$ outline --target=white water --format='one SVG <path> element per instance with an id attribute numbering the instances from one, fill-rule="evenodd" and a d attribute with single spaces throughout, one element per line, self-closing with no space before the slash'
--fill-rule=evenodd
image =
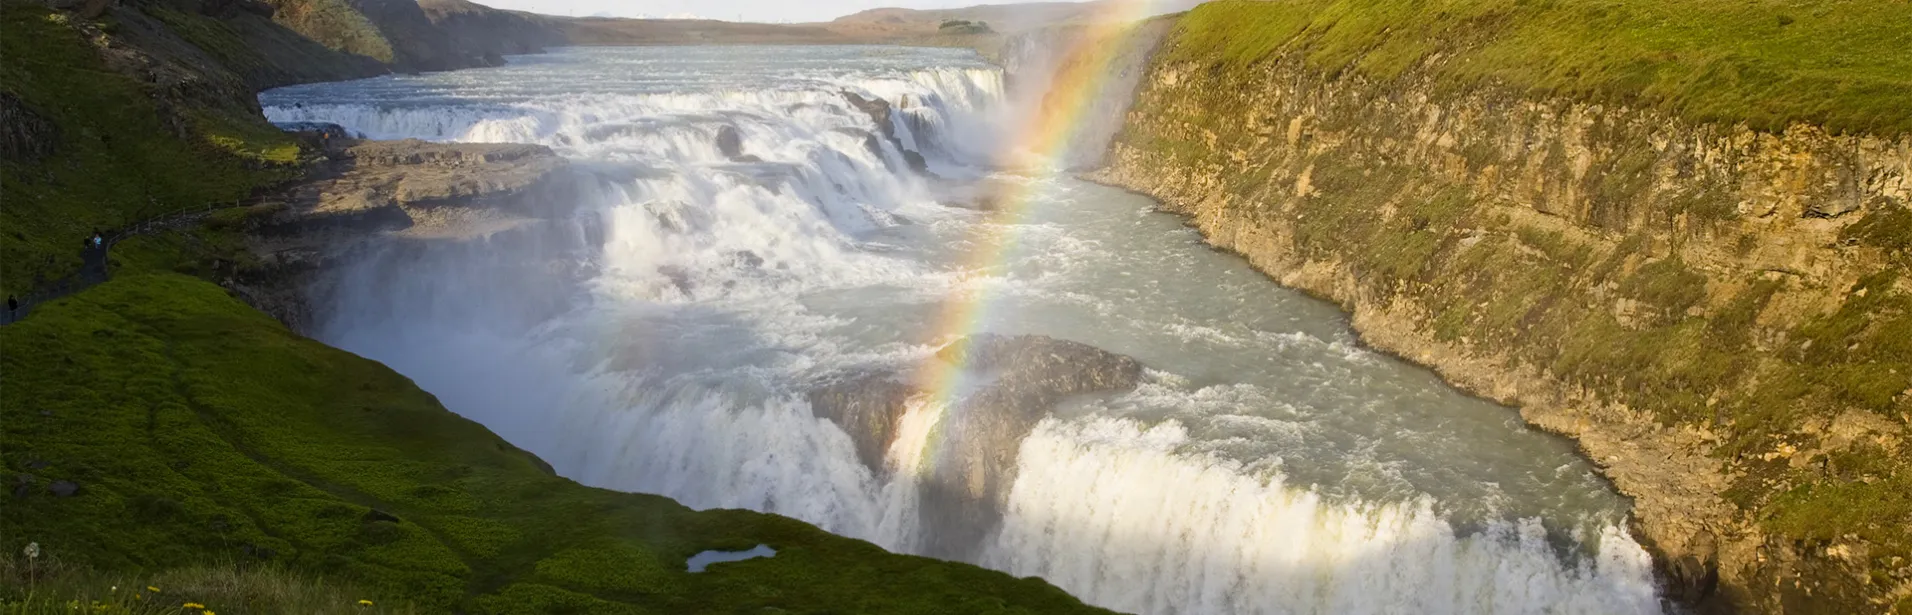
<path id="1" fill-rule="evenodd" d="M 1358 349 L 1335 309 L 1275 286 L 1135 196 L 1058 177 L 991 177 L 983 167 L 1018 116 L 999 74 L 964 51 L 780 47 L 565 50 L 495 69 L 306 86 L 263 96 L 272 120 L 332 121 L 375 137 L 544 143 L 597 173 L 576 209 L 535 226 L 471 241 L 408 242 L 362 255 L 343 272 L 320 337 L 398 368 L 446 402 L 589 485 L 666 494 L 694 507 L 742 507 L 785 514 L 901 551 L 921 551 L 932 530 L 920 522 L 916 478 L 933 463 L 945 409 L 917 400 L 902 420 L 882 472 L 861 465 L 849 436 L 811 412 L 803 392 L 829 377 L 866 370 L 913 370 L 950 333 L 932 328 L 944 301 L 982 297 L 992 306 L 981 329 L 1069 338 L 1140 358 L 1152 371 L 1135 393 L 1069 402 L 1016 447 L 1018 471 L 999 527 L 975 551 L 975 562 L 1020 575 L 1039 575 L 1093 603 L 1141 613 L 1639 613 L 1659 610 L 1645 555 L 1621 530 L 1627 508 L 1564 443 L 1526 429 L 1510 411 L 1459 395 L 1425 372 Z M 871 152 L 864 136 L 880 128 L 844 100 L 844 90 L 892 102 L 898 141 L 924 154 L 942 180 L 917 177 L 889 142 Z M 1028 192 L 1037 203 L 1028 219 L 1004 220 L 950 206 L 1003 183 Z M 1018 239 L 1007 259 L 972 271 L 967 255 L 984 234 L 1008 232 Z M 715 143 L 727 125 L 753 161 L 727 160 Z"/>

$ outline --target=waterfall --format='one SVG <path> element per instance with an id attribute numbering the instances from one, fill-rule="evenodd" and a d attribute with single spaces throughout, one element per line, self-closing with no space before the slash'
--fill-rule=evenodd
<path id="1" fill-rule="evenodd" d="M 497 69 L 294 87 L 261 96 L 270 120 L 331 122 L 373 138 L 543 144 L 588 170 L 579 203 L 552 204 L 553 216 L 535 225 L 464 240 L 401 241 L 353 255 L 322 300 L 321 339 L 393 366 L 458 411 L 547 460 L 563 475 L 599 487 L 664 494 L 695 508 L 747 508 L 786 515 L 899 551 L 924 553 L 936 528 L 923 522 L 923 482 L 968 416 L 940 398 L 911 396 L 874 468 L 859 459 L 856 439 L 812 408 L 806 392 L 846 373 L 895 372 L 904 381 L 937 353 L 933 316 L 950 296 L 983 290 L 1047 293 L 1061 306 L 1100 305 L 1057 322 L 1093 321 L 1143 300 L 1086 296 L 1106 283 L 1052 290 L 1096 258 L 1046 259 L 1066 250 L 1129 250 L 1104 239 L 1072 239 L 1064 222 L 1031 221 L 1024 238 L 1058 237 L 1056 247 L 1026 250 L 1029 263 L 966 263 L 975 235 L 998 227 L 987 215 L 946 205 L 994 183 L 1044 184 L 1066 179 L 991 177 L 987 167 L 1039 80 L 1012 78 L 958 50 L 775 48 L 567 49 Z M 1020 441 L 986 452 L 1011 458 L 1016 477 L 999 501 L 1001 521 L 976 548 L 974 562 L 1014 574 L 1040 576 L 1092 603 L 1140 613 L 1645 613 L 1659 610 L 1644 551 L 1627 537 L 1614 510 L 1591 504 L 1584 523 L 1518 518 L 1456 523 L 1431 496 L 1336 495 L 1292 479 L 1285 463 L 1331 447 L 1295 447 L 1247 460 L 1225 454 L 1174 410 L 1216 403 L 1210 389 L 1159 373 L 1144 393 L 1076 401 L 1042 419 Z M 1092 164 L 1120 121 L 1146 51 L 1126 53 L 1071 164 Z M 1162 335 L 1197 330 L 1257 354 L 1241 364 L 1270 365 L 1268 345 L 1205 322 L 1159 322 Z M 1308 362 L 1343 365 L 1351 352 L 1340 342 Z M 1543 486 L 1585 500 L 1577 483 L 1542 477 Z M 1091 198 L 1030 190 L 1059 207 Z M 1167 241 L 1174 254 L 1208 255 L 1206 250 Z M 1139 215 L 1127 205 L 1100 221 Z M 1551 471 L 1558 458 L 1533 463 Z"/>

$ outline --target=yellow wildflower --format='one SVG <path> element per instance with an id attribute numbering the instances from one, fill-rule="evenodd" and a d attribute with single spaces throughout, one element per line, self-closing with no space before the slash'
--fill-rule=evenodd
<path id="1" fill-rule="evenodd" d="M 203 615 L 215 615 L 215 613 L 211 610 L 204 610 L 202 614 Z"/>
<path id="2" fill-rule="evenodd" d="M 156 593 L 160 593 L 161 591 L 160 589 L 154 586 L 148 586 L 146 589 L 151 592 Z"/>
<path id="3" fill-rule="evenodd" d="M 203 609 L 205 608 L 203 604 L 192 602 L 188 602 L 183 604 L 183 608 L 192 609 Z"/>
<path id="4" fill-rule="evenodd" d="M 359 605 L 363 607 L 369 607 L 374 605 L 373 601 L 364 599 L 358 601 Z"/>

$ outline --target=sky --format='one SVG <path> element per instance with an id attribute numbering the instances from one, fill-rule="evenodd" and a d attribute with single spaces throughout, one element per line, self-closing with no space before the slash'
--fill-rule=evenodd
<path id="1" fill-rule="evenodd" d="M 892 7 L 921 8 L 947 8 L 1010 2 L 1012 0 L 473 0 L 480 4 L 500 8 L 530 11 L 555 15 L 584 16 L 652 17 L 657 18 L 686 17 L 763 22 L 810 22 L 825 21 L 866 9 Z"/>

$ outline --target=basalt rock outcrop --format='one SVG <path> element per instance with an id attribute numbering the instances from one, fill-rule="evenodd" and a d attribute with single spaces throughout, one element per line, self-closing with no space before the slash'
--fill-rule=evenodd
<path id="1" fill-rule="evenodd" d="M 1142 365 L 1134 359 L 1075 342 L 1040 336 L 1005 336 L 979 333 L 942 349 L 936 358 L 947 365 L 928 369 L 956 369 L 974 386 L 950 403 L 936 429 L 938 446 L 921 463 L 919 477 L 922 523 L 934 529 L 935 543 L 920 545 L 928 554 L 949 558 L 968 558 L 986 535 L 1001 522 L 1001 510 L 1015 477 L 1020 442 L 1060 403 L 1074 396 L 1122 393 L 1133 389 L 1141 379 Z M 887 454 L 912 399 L 925 394 L 896 374 L 862 374 L 815 390 L 809 396 L 814 413 L 840 426 L 854 440 L 860 460 L 881 476 L 892 470 Z"/>
<path id="2" fill-rule="evenodd" d="M 1150 69 L 1099 181 L 1151 194 L 1221 248 L 1238 252 L 1272 278 L 1344 305 L 1367 343 L 1436 369 L 1451 383 L 1514 406 L 1534 425 L 1571 437 L 1635 505 L 1635 533 L 1660 561 L 1672 597 L 1701 612 L 1900 613 L 1912 602 L 1912 474 L 1907 471 L 1912 396 L 1912 137 L 1833 132 L 1806 122 L 1771 131 L 1695 120 L 1650 107 L 1540 95 L 1438 78 L 1439 55 L 1390 79 L 1313 67 L 1300 51 L 1247 64 L 1226 59 L 1218 39 L 1170 38 Z"/>
<path id="3" fill-rule="evenodd" d="M 251 219 L 246 230 L 249 249 L 263 265 L 228 285 L 251 303 L 299 330 L 313 324 L 309 297 L 324 295 L 327 281 L 321 274 L 348 253 L 379 242 L 453 240 L 495 235 L 568 213 L 581 178 L 563 158 L 543 146 L 508 144 L 446 144 L 406 141 L 336 141 L 325 164 L 310 177 L 274 195 L 275 211 Z"/>

